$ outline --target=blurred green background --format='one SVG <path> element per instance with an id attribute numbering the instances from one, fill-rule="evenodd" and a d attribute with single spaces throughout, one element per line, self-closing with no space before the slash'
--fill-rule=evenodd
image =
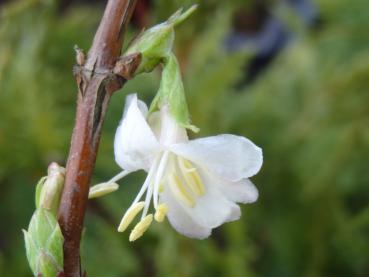
<path id="1" fill-rule="evenodd" d="M 288 1 L 229 1 L 198 1 L 200 7 L 192 17 L 178 28 L 175 48 L 181 63 L 190 110 L 194 124 L 202 128 L 194 137 L 225 133 L 245 135 L 263 148 L 265 161 L 261 172 L 253 179 L 260 192 L 259 200 L 254 204 L 242 206 L 243 215 L 240 221 L 226 224 L 215 230 L 209 239 L 201 241 L 189 239 L 176 233 L 167 223 L 155 224 L 135 243 L 128 243 L 128 233 L 116 233 L 117 224 L 143 182 L 144 173 L 134 174 L 121 181 L 121 187 L 117 193 L 90 202 L 86 218 L 82 259 L 89 276 L 331 276 L 369 276 L 369 266 L 369 8 L 366 0 L 342 1 L 323 0 L 309 3 L 314 7 L 312 16 L 306 16 L 307 8 L 298 9 Z M 74 44 L 88 50 L 106 1 L 84 1 L 20 0 L 1 3 L 0 9 L 0 276 L 30 276 L 25 254 L 21 229 L 26 228 L 34 209 L 34 191 L 36 182 L 46 173 L 47 165 L 53 161 L 66 164 L 75 111 L 76 87 L 72 72 L 74 61 Z M 114 95 L 106 119 L 93 182 L 98 183 L 108 179 L 119 171 L 113 156 L 113 139 L 127 92 L 136 92 L 149 103 L 158 88 L 160 74 L 158 70 L 151 74 L 139 76 Z M 129 32 L 131 38 L 146 24 L 151 25 L 162 21 L 181 6 L 189 7 L 194 1 L 178 0 L 139 1 L 139 7 Z M 243 39 L 263 37 L 264 22 L 273 22 L 270 37 L 280 32 L 279 41 L 271 51 L 272 42 L 267 39 L 255 44 L 234 43 L 240 34 Z"/>

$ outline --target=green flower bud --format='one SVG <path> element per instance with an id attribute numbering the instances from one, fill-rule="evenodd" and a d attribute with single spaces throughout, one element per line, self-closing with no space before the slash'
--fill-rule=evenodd
<path id="1" fill-rule="evenodd" d="M 60 202 L 61 195 L 64 184 L 65 170 L 64 168 L 60 166 L 56 163 L 51 163 L 48 168 L 48 176 L 41 179 L 36 188 L 36 208 L 41 207 L 49 211 L 56 216 Z"/>
<path id="2" fill-rule="evenodd" d="M 63 271 L 63 244 L 64 240 L 58 223 L 54 215 L 44 208 L 38 208 L 33 215 L 27 231 L 23 229 L 24 235 L 27 258 L 32 271 L 35 276 L 39 276 L 40 274 L 44 277 L 52 277 L 57 276 L 58 273 Z"/>
<path id="3" fill-rule="evenodd" d="M 133 41 L 131 45 L 127 50 L 125 54 L 126 55 L 137 53 L 141 53 L 142 59 L 140 64 L 135 73 L 136 74 L 144 72 L 151 72 L 162 60 L 165 57 L 172 51 L 172 49 L 174 38 L 174 27 L 184 21 L 198 6 L 194 5 L 182 14 L 182 9 L 173 14 L 168 20 L 149 29 L 142 33 L 138 38 Z"/>
<path id="4" fill-rule="evenodd" d="M 195 132 L 199 130 L 197 127 L 190 124 L 190 118 L 186 101 L 184 89 L 179 65 L 177 60 L 174 54 L 170 53 L 164 60 L 164 66 L 161 79 L 159 90 L 152 103 L 150 107 L 150 113 L 160 109 L 162 106 L 167 105 L 169 106 L 169 111 L 171 115 L 182 127 L 190 129 Z"/>

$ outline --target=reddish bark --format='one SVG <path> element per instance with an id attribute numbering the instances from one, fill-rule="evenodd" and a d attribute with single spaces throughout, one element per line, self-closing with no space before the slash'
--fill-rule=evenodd
<path id="1" fill-rule="evenodd" d="M 81 52 L 77 53 L 79 65 L 75 67 L 75 75 L 78 87 L 78 97 L 76 118 L 66 170 L 65 183 L 60 205 L 58 219 L 65 239 L 64 246 L 64 276 L 69 277 L 82 277 L 82 272 L 80 262 L 80 244 L 84 218 L 87 205 L 89 186 L 95 163 L 101 134 L 101 129 L 109 101 L 114 91 L 120 89 L 136 68 L 140 61 L 139 55 L 123 59 L 119 59 L 124 34 L 137 0 L 109 0 L 85 62 Z M 120 61 L 116 69 L 117 61 Z"/>

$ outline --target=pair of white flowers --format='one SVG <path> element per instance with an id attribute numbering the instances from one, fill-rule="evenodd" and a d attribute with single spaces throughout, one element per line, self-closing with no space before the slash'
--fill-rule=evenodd
<path id="1" fill-rule="evenodd" d="M 141 219 L 131 232 L 129 239 L 133 241 L 142 236 L 154 219 L 159 223 L 167 217 L 171 225 L 180 233 L 188 237 L 202 239 L 208 237 L 213 229 L 224 223 L 239 219 L 241 214 L 240 207 L 235 203 L 251 203 L 256 201 L 258 197 L 258 191 L 248 178 L 254 175 L 260 170 L 262 163 L 262 150 L 245 137 L 226 134 L 192 140 L 188 139 L 186 129 L 180 126 L 171 115 L 167 106 L 160 107 L 160 111 L 149 114 L 147 106 L 142 101 L 138 100 L 136 94 L 132 94 L 127 97 L 123 118 L 117 129 L 114 143 L 115 159 L 123 171 L 109 181 L 92 189 L 90 196 L 102 195 L 106 190 L 115 190 L 117 186 L 115 182 L 130 173 L 139 170 L 147 171 L 147 177 L 132 204 L 123 217 L 117 231 L 123 232 L 138 214 L 142 211 Z"/>

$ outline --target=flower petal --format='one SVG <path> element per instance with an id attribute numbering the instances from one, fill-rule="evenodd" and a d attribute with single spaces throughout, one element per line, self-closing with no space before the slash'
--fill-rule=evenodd
<path id="1" fill-rule="evenodd" d="M 143 102 L 138 100 L 136 94 L 132 94 L 126 97 L 126 105 L 123 118 L 116 131 L 114 145 L 115 159 L 119 166 L 124 169 L 132 171 L 134 170 L 143 169 L 148 170 L 155 156 L 160 150 L 159 144 L 153 132 L 147 123 L 145 117 L 147 111 L 147 107 Z"/>
<path id="2" fill-rule="evenodd" d="M 178 203 L 169 189 L 165 189 L 160 195 L 161 202 L 168 204 L 168 212 L 167 216 L 169 221 L 173 228 L 177 230 L 180 233 L 186 236 L 191 238 L 204 239 L 211 235 L 211 229 L 202 226 L 196 223 L 185 211 L 182 206 Z"/>
<path id="3" fill-rule="evenodd" d="M 202 196 L 196 198 L 193 194 L 193 199 L 196 205 L 192 206 L 185 202 L 180 199 L 175 199 L 178 203 L 191 218 L 199 225 L 211 229 L 217 227 L 226 222 L 235 220 L 239 218 L 240 214 L 239 209 L 236 204 L 230 201 L 224 196 L 220 192 L 217 187 L 212 184 L 210 179 L 206 176 L 200 172 L 201 178 L 203 182 L 205 189 L 205 194 Z M 172 186 L 168 185 L 164 190 L 172 190 Z M 171 193 L 175 195 L 172 191 Z"/>
<path id="4" fill-rule="evenodd" d="M 239 206 L 238 205 L 234 205 L 233 207 L 232 205 L 232 209 L 231 212 L 229 216 L 225 222 L 230 222 L 235 221 L 240 219 L 241 215 L 241 210 Z"/>
<path id="5" fill-rule="evenodd" d="M 257 201 L 258 197 L 258 191 L 254 184 L 247 178 L 241 179 L 240 181 L 234 182 L 229 181 L 218 178 L 209 174 L 209 178 L 211 178 L 213 184 L 218 187 L 224 196 L 229 200 L 233 202 L 240 203 L 252 203 Z"/>
<path id="6" fill-rule="evenodd" d="M 227 134 L 197 139 L 184 143 L 175 144 L 170 147 L 170 150 L 179 155 L 192 161 L 205 168 L 211 172 L 221 177 L 230 181 L 236 181 L 253 176 L 260 170 L 263 160 L 261 147 L 260 148 L 244 137 Z"/>

